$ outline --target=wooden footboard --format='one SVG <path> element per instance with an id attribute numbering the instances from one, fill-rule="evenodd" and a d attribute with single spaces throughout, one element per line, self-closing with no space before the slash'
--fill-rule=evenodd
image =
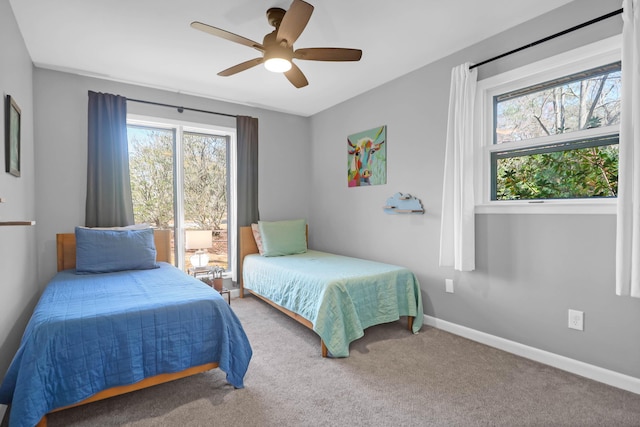
<path id="1" fill-rule="evenodd" d="M 313 324 L 307 319 L 281 306 L 267 298 L 254 292 L 254 291 L 248 289 L 247 291 L 253 295 L 269 304 L 280 311 L 313 331 Z M 328 352 L 327 347 L 322 339 L 320 339 L 321 345 L 321 349 L 322 357 L 328 357 Z"/>
<path id="2" fill-rule="evenodd" d="M 52 410 L 51 413 L 60 411 L 90 403 L 150 387 L 156 385 L 183 378 L 207 371 L 218 367 L 218 363 L 209 363 L 189 368 L 176 373 L 160 374 L 152 377 L 146 378 L 136 383 L 129 385 L 115 387 L 103 390 L 88 398 L 78 403 Z M 36 426 L 39 427 L 47 427 L 47 418 L 45 415 Z"/>
<path id="3" fill-rule="evenodd" d="M 251 290 L 247 288 L 247 292 L 264 301 L 278 310 L 305 326 L 313 331 L 313 324 L 307 319 L 283 307 L 263 296 L 258 294 Z M 323 340 L 320 338 L 321 346 L 321 353 L 323 358 L 328 357 L 328 350 Z M 408 326 L 409 331 L 412 332 L 414 316 L 407 316 Z"/>

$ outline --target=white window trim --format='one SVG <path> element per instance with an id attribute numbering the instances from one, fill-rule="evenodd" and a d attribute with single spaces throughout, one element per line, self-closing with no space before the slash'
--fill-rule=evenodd
<path id="1" fill-rule="evenodd" d="M 491 152 L 501 148 L 493 143 L 493 96 L 537 83 L 551 80 L 602 65 L 619 61 L 621 57 L 621 36 L 617 35 L 501 74 L 479 81 L 477 85 L 474 134 L 478 136 L 474 153 L 475 169 L 475 195 L 476 201 L 475 212 L 479 214 L 499 213 L 538 214 L 616 214 L 617 199 L 585 199 L 528 201 L 493 201 L 490 197 L 491 178 L 490 163 Z M 549 141 L 539 138 L 528 146 L 539 145 Z M 567 139 L 575 139 L 581 131 L 567 134 Z M 611 134 L 611 127 L 602 129 L 602 133 Z M 599 131 L 589 130 L 589 135 L 593 135 Z"/>

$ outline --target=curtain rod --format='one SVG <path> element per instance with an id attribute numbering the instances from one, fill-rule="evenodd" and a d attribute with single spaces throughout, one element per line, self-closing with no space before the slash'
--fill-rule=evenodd
<path id="1" fill-rule="evenodd" d="M 165 107 L 174 108 L 180 113 L 181 113 L 185 110 L 204 113 L 224 116 L 236 118 L 239 116 L 230 114 L 211 111 L 180 106 L 150 101 L 126 98 L 127 101 L 135 102 L 153 105 Z"/>
<path id="2" fill-rule="evenodd" d="M 622 8 L 617 10 L 593 19 L 549 36 L 513 50 L 494 57 L 473 65 L 469 67 L 470 70 L 493 61 L 518 52 L 566 34 L 590 25 L 622 13 L 623 9 Z"/>

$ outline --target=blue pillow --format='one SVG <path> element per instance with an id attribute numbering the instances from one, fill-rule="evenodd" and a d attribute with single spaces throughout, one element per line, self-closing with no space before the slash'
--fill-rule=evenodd
<path id="1" fill-rule="evenodd" d="M 89 273 L 104 273 L 128 270 L 140 270 L 160 268 L 156 261 L 156 252 L 153 228 L 134 230 L 104 230 L 76 227 L 75 231 L 76 243 L 76 273 L 82 274 Z"/>
<path id="2" fill-rule="evenodd" d="M 262 240 L 263 252 L 263 256 L 279 256 L 303 253 L 307 252 L 306 229 L 306 222 L 303 218 L 296 220 L 291 220 L 270 222 L 264 221 L 258 221 L 258 226 Z"/>

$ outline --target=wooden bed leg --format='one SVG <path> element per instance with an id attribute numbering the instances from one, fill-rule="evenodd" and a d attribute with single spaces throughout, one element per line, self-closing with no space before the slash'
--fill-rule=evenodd
<path id="1" fill-rule="evenodd" d="M 324 358 L 328 357 L 328 350 L 323 340 L 321 338 L 321 349 L 322 357 Z"/>
<path id="2" fill-rule="evenodd" d="M 37 427 L 47 427 L 47 419 L 46 415 L 42 417 L 42 418 L 36 426 Z"/>
<path id="3" fill-rule="evenodd" d="M 408 316 L 408 327 L 411 332 L 413 332 L 412 329 L 414 318 L 414 316 Z"/>

